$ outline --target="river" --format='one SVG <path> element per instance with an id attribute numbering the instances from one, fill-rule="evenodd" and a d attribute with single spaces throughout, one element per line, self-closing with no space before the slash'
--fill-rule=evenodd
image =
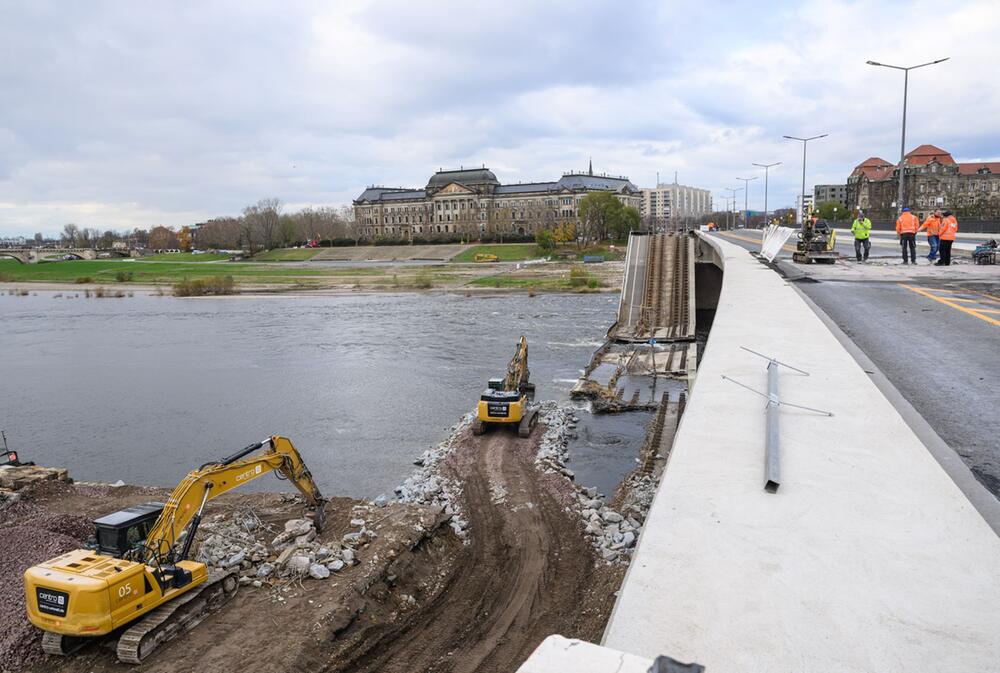
<path id="1" fill-rule="evenodd" d="M 275 433 L 287 436 L 300 448 L 324 493 L 364 497 L 390 492 L 412 469 L 412 460 L 424 449 L 446 438 L 452 425 L 473 406 L 489 377 L 501 375 L 521 333 L 528 335 L 531 377 L 537 386 L 536 399 L 563 400 L 615 316 L 617 295 L 464 296 L 455 294 L 391 294 L 308 297 L 283 295 L 183 299 L 142 294 L 122 299 L 89 299 L 75 291 L 66 293 L 38 292 L 30 296 L 0 295 L 0 345 L 2 349 L 0 427 L 24 460 L 68 468 L 75 479 L 160 485 L 173 485 L 190 469 Z M 645 415 L 608 421 L 614 441 L 579 442 L 580 481 L 608 490 L 632 466 Z M 286 490 L 288 485 L 269 478 L 253 486 Z"/>

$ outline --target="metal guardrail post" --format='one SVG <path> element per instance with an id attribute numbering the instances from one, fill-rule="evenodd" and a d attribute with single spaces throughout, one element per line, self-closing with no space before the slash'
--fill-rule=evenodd
<path id="1" fill-rule="evenodd" d="M 768 360 L 767 370 L 768 374 L 767 393 L 763 393 L 723 374 L 722 378 L 749 390 L 767 399 L 765 410 L 766 418 L 765 449 L 765 490 L 770 493 L 776 493 L 781 483 L 780 460 L 779 406 L 788 406 L 832 417 L 833 413 L 813 408 L 781 401 L 778 392 L 778 367 L 782 366 L 808 377 L 809 373 L 774 358 L 741 346 L 742 349 Z"/>
<path id="2" fill-rule="evenodd" d="M 780 400 L 778 396 L 778 363 L 771 359 L 767 365 L 768 379 L 768 401 L 766 409 L 765 477 L 765 490 L 771 493 L 775 493 L 780 485 L 780 453 L 778 409 L 780 405 Z"/>

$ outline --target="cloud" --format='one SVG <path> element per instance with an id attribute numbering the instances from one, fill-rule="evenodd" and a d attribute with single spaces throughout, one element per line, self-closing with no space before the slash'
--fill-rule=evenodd
<path id="1" fill-rule="evenodd" d="M 595 169 L 629 176 L 640 185 L 674 178 L 711 189 L 716 196 L 754 172 L 751 162 L 784 162 L 770 173 L 770 206 L 791 204 L 800 186 L 801 146 L 780 137 L 828 132 L 830 136 L 809 146 L 807 183 L 843 182 L 853 166 L 870 155 L 898 158 L 902 74 L 865 65 L 868 59 L 912 64 L 948 55 L 952 61 L 911 74 L 907 148 L 929 141 L 951 151 L 961 160 L 1000 157 L 1000 92 L 989 69 L 1000 18 L 991 0 L 952 5 L 926 1 L 873 3 L 816 1 L 753 5 L 724 2 L 537 2 L 473 3 L 444 0 L 433 3 L 375 2 L 327 3 L 206 2 L 194 5 L 9 3 L 0 7 L 0 86 L 7 95 L 0 112 L 0 234 L 56 233 L 66 221 L 104 229 L 184 224 L 237 211 L 259 198 L 273 195 L 293 204 L 346 204 L 369 183 L 421 186 L 436 168 L 487 163 L 502 180 L 549 180 L 594 158 Z M 751 207 L 763 205 L 759 180 L 748 195 Z"/>

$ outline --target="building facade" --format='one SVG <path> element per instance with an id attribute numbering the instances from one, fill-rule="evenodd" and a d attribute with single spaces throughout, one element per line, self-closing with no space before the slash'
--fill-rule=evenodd
<path id="1" fill-rule="evenodd" d="M 830 185 L 815 185 L 813 195 L 815 204 L 832 201 L 838 203 L 843 209 L 847 209 L 847 184 L 832 184 Z"/>
<path id="2" fill-rule="evenodd" d="M 652 220 L 658 222 L 699 218 L 713 213 L 712 197 L 709 190 L 682 185 L 676 183 L 659 183 L 655 188 L 641 188 L 642 203 L 640 209 L 640 215 L 646 220 Z"/>
<path id="3" fill-rule="evenodd" d="M 1000 162 L 977 162 L 959 163 L 946 151 L 932 145 L 922 145 L 906 155 L 904 159 L 904 204 L 922 219 L 936 208 L 953 210 L 960 218 L 1000 221 Z M 852 210 L 860 208 L 872 219 L 895 220 L 898 194 L 898 166 L 878 157 L 871 157 L 854 168 L 847 182 L 847 207 Z"/>
<path id="4" fill-rule="evenodd" d="M 797 222 L 801 224 L 813 211 L 815 203 L 813 194 L 797 195 L 796 198 L 796 204 Z"/>
<path id="5" fill-rule="evenodd" d="M 523 236 L 564 223 L 577 223 L 579 203 L 586 194 L 597 191 L 610 191 L 625 205 L 640 209 L 641 192 L 628 178 L 593 174 L 592 166 L 587 172 L 567 173 L 555 182 L 500 184 L 495 175 L 485 167 L 476 169 L 437 171 L 423 189 L 368 187 L 353 203 L 356 224 L 366 238 L 408 240 L 427 238 L 513 234 Z"/>

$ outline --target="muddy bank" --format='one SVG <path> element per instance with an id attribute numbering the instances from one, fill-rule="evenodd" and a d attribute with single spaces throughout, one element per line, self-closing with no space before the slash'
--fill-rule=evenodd
<path id="1" fill-rule="evenodd" d="M 529 439 L 500 427 L 479 438 L 472 435 L 465 419 L 445 442 L 419 459 L 418 471 L 399 488 L 397 498 L 371 501 L 334 498 L 328 507 L 326 528 L 318 533 L 304 516 L 305 506 L 297 497 L 271 493 L 228 494 L 210 503 L 194 554 L 211 565 L 240 567 L 241 588 L 232 601 L 193 630 L 162 646 L 142 667 L 142 671 L 224 670 L 237 660 L 246 671 L 513 671 L 547 635 L 555 633 L 599 641 L 625 570 L 626 544 L 583 530 L 588 523 L 580 514 L 597 494 L 575 485 L 565 462 L 565 441 L 576 425 L 571 412 L 551 404 L 546 407 L 548 426 L 540 425 Z M 5 631 L 0 668 L 4 673 L 26 671 L 135 671 L 116 661 L 114 650 L 94 645 L 66 659 L 41 656 L 38 632 L 25 619 L 21 577 L 24 568 L 80 546 L 90 533 L 92 518 L 131 505 L 167 497 L 166 489 L 45 482 L 22 488 L 17 502 L 0 509 L 0 540 L 8 560 L 0 577 L 0 591 L 6 600 L 2 620 L 15 626 Z M 247 642 L 253 642 L 254 657 L 246 657 Z M 606 517 L 611 510 L 601 504 L 596 511 Z"/>

